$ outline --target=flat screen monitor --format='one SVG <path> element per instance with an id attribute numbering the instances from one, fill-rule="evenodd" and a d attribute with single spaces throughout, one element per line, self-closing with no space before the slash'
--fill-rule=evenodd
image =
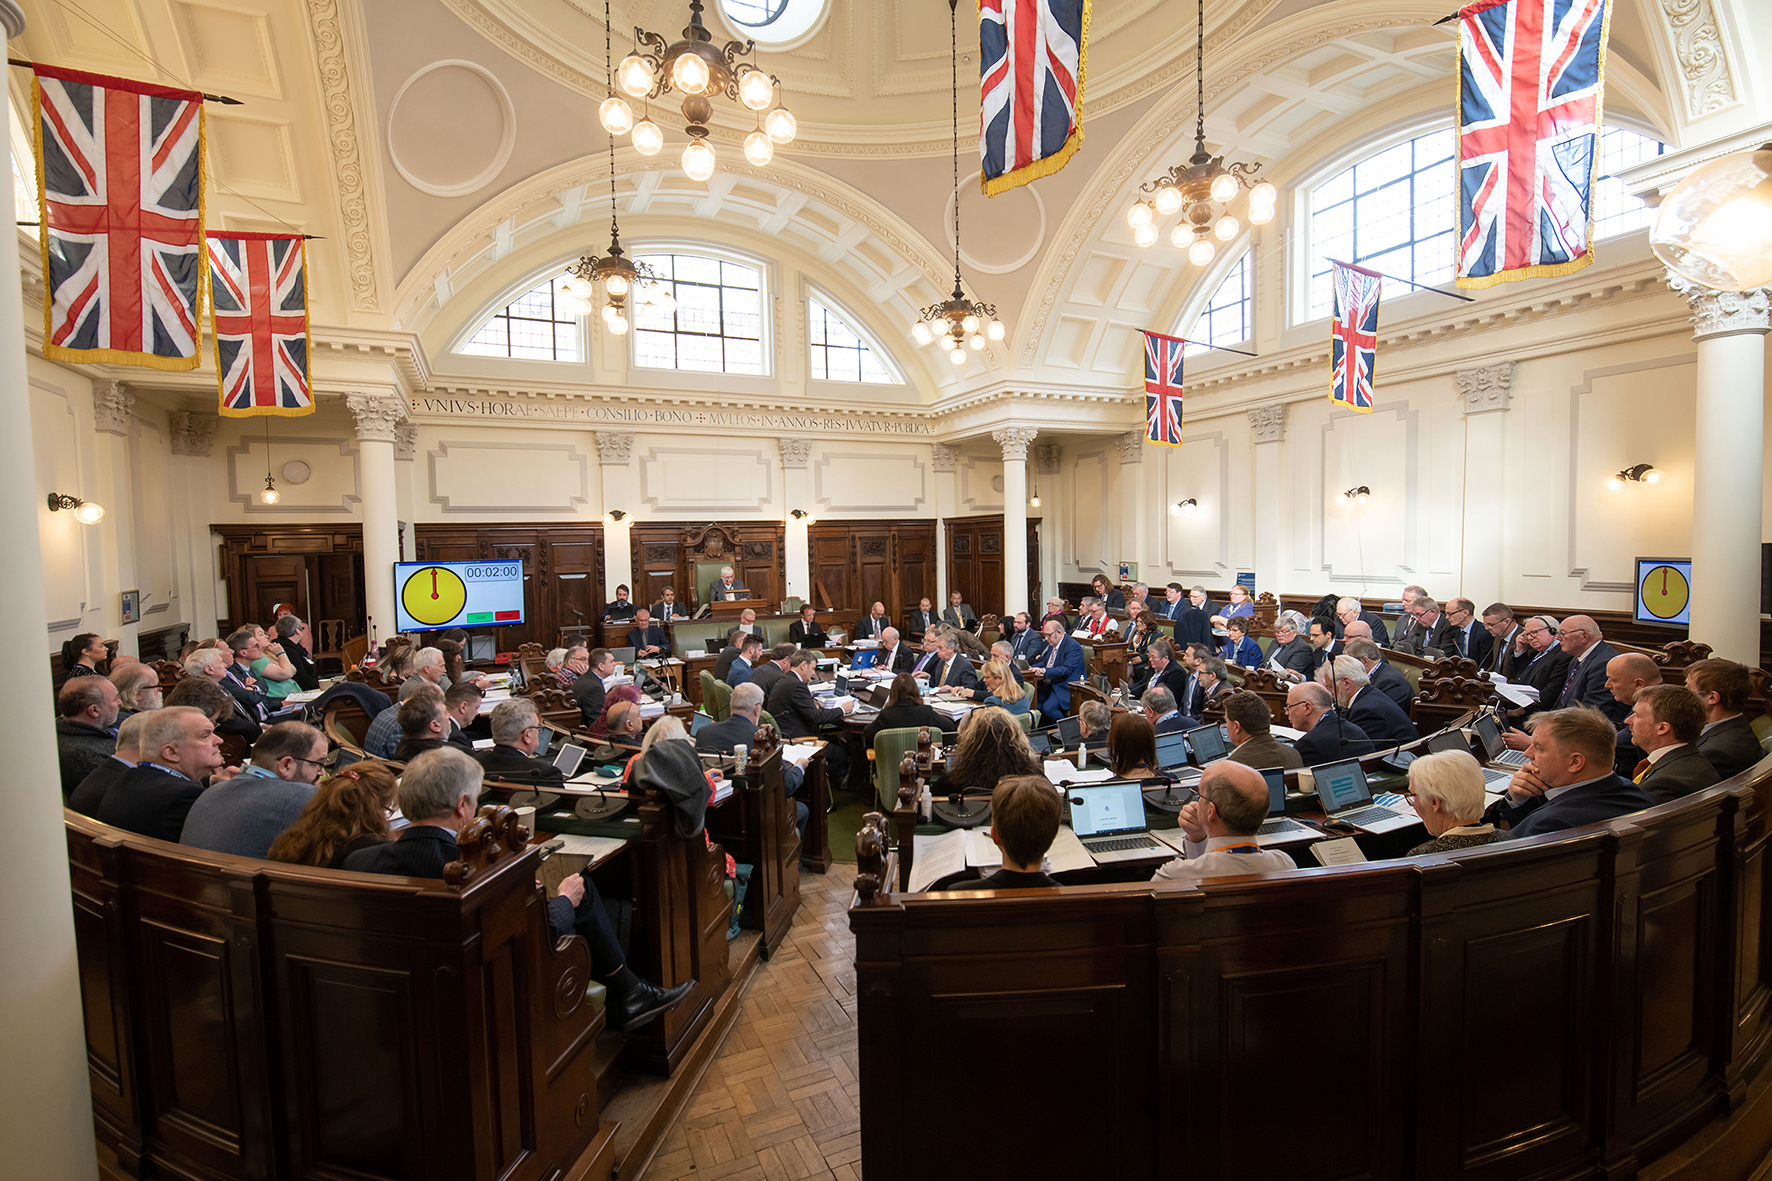
<path id="1" fill-rule="evenodd" d="M 1188 761 L 1187 735 L 1181 732 L 1174 732 L 1157 736 L 1155 746 L 1158 769 L 1168 769 L 1185 765 Z"/>
<path id="2" fill-rule="evenodd" d="M 396 628 L 402 632 L 430 630 L 449 627 L 476 628 L 525 623 L 525 589 L 522 561 L 496 561 L 396 563 L 394 569 Z"/>
<path id="3" fill-rule="evenodd" d="M 1682 627 L 1689 625 L 1692 564 L 1691 559 L 1645 558 L 1635 559 L 1634 622 L 1655 626 Z"/>

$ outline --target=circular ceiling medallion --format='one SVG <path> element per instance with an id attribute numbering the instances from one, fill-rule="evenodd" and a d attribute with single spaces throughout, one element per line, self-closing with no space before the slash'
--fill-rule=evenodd
<path id="1" fill-rule="evenodd" d="M 1046 232 L 1046 212 L 1042 198 L 1032 186 L 1023 185 L 993 197 L 987 197 L 979 190 L 979 172 L 962 178 L 959 188 L 951 194 L 944 212 L 944 226 L 949 248 L 954 246 L 954 201 L 958 196 L 960 207 L 963 264 L 984 273 L 1003 274 L 1017 271 L 1032 261 L 1042 249 Z"/>
<path id="2" fill-rule="evenodd" d="M 514 148 L 516 128 L 515 109 L 505 88 L 493 74 L 475 62 L 451 59 L 431 63 L 410 76 L 395 94 L 388 118 L 388 152 L 399 174 L 421 192 L 442 197 L 466 195 L 487 186 L 504 168 Z"/>
<path id="3" fill-rule="evenodd" d="M 281 470 L 282 478 L 291 485 L 303 485 L 311 478 L 311 466 L 306 462 L 295 458 L 285 463 Z"/>

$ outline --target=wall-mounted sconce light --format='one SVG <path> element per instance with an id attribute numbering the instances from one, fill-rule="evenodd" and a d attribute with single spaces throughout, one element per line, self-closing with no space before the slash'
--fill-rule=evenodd
<path id="1" fill-rule="evenodd" d="M 1190 513 L 1198 510 L 1198 500 L 1190 497 L 1171 506 L 1171 515 L 1180 515 L 1185 512 Z"/>
<path id="2" fill-rule="evenodd" d="M 796 508 L 790 511 L 790 516 L 797 521 L 805 521 L 810 524 L 812 520 L 812 514 L 806 510 Z"/>
<path id="3" fill-rule="evenodd" d="M 618 523 L 625 519 L 628 515 L 624 510 L 616 509 L 611 509 L 606 515 L 607 519 L 613 522 Z"/>
<path id="4" fill-rule="evenodd" d="M 1640 463 L 1620 471 L 1605 481 L 1605 490 L 1609 495 L 1617 492 L 1623 488 L 1628 481 L 1653 485 L 1659 483 L 1665 474 L 1648 463 Z"/>
<path id="5" fill-rule="evenodd" d="M 103 518 L 105 511 L 100 505 L 82 500 L 73 496 L 51 492 L 47 498 L 48 507 L 51 512 L 71 510 L 76 520 L 83 524 L 95 524 Z"/>
<path id="6" fill-rule="evenodd" d="M 1361 485 L 1347 490 L 1340 494 L 1339 502 L 1345 504 L 1364 504 L 1369 500 L 1371 493 L 1367 486 Z"/>

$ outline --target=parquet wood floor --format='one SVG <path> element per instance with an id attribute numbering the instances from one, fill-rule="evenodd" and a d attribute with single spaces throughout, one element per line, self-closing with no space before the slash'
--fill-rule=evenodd
<path id="1" fill-rule="evenodd" d="M 778 952 L 753 977 L 740 1017 L 677 1123 L 666 1136 L 644 1177 L 645 1181 L 741 1181 L 823 1179 L 857 1181 L 861 1178 L 853 954 L 854 943 L 845 919 L 856 866 L 839 862 L 825 875 L 801 875 L 802 905 Z"/>

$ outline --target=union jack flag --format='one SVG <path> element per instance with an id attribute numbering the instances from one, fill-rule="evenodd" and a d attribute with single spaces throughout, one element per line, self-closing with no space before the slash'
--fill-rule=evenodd
<path id="1" fill-rule="evenodd" d="M 1597 142 L 1602 107 L 1602 71 L 1611 0 L 1482 0 L 1460 11 L 1459 182 L 1460 220 L 1457 285 L 1474 289 L 1523 278 L 1568 274 L 1592 263 L 1592 201 L 1598 161 Z"/>
<path id="2" fill-rule="evenodd" d="M 208 236 L 213 302 L 213 333 L 222 415 L 243 417 L 257 415 L 301 416 L 314 412 L 309 376 L 310 349 L 304 240 L 298 235 L 233 233 Z"/>
<path id="3" fill-rule="evenodd" d="M 994 195 L 1060 170 L 1079 147 L 1083 138 L 1078 113 L 1083 99 L 1090 0 L 979 0 L 981 84 L 981 188 L 986 195 Z"/>
<path id="4" fill-rule="evenodd" d="M 1371 413 L 1374 403 L 1375 359 L 1382 275 L 1360 267 L 1334 262 L 1332 268 L 1333 310 L 1331 337 L 1333 382 L 1330 399 L 1333 403 L 1364 413 Z"/>
<path id="5" fill-rule="evenodd" d="M 1179 446 L 1182 441 L 1183 415 L 1183 362 L 1186 340 L 1150 332 L 1144 330 L 1145 385 L 1147 404 L 1147 421 L 1145 435 L 1148 441 L 1167 446 Z"/>
<path id="6" fill-rule="evenodd" d="M 200 93 L 37 65 L 32 90 L 42 253 L 46 290 L 44 355 L 52 360 L 110 362 L 177 371 L 199 366 L 198 309 L 203 279 L 203 98 Z"/>

